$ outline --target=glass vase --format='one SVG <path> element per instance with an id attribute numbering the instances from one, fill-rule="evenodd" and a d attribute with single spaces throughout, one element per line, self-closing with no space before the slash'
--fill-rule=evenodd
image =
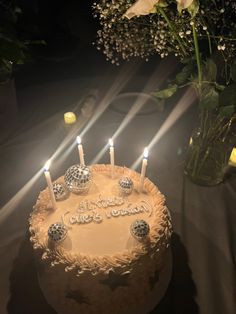
<path id="1" fill-rule="evenodd" d="M 230 121 L 216 124 L 217 121 L 216 117 L 211 117 L 211 123 L 204 118 L 204 123 L 194 131 L 190 140 L 185 163 L 185 168 L 184 172 L 190 180 L 197 184 L 207 186 L 212 186 L 221 183 L 224 179 L 226 171 L 228 167 L 228 163 L 233 146 L 232 139 L 230 136 L 230 127 L 231 125 Z M 204 130 L 202 127 L 204 124 Z"/>

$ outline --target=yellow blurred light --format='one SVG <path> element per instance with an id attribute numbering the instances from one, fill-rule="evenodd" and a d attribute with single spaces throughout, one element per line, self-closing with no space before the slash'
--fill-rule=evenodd
<path id="1" fill-rule="evenodd" d="M 64 115 L 64 120 L 66 124 L 74 124 L 76 121 L 76 115 L 72 112 L 66 112 Z"/>
<path id="2" fill-rule="evenodd" d="M 229 159 L 229 164 L 235 167 L 236 167 L 236 148 L 233 148 Z"/>

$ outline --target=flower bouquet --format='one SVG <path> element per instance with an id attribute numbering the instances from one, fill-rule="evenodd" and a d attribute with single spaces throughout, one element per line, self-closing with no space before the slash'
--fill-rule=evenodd
<path id="1" fill-rule="evenodd" d="M 112 63 L 119 64 L 120 57 L 127 60 L 133 57 L 139 57 L 147 59 L 150 55 L 157 54 L 162 58 L 172 54 L 179 59 L 181 66 L 180 72 L 168 84 L 165 88 L 155 93 L 158 98 L 165 99 L 174 95 L 178 89 L 189 87 L 194 88 L 198 96 L 199 110 L 199 125 L 194 132 L 190 140 L 186 161 L 185 172 L 194 182 L 205 185 L 214 185 L 220 183 L 223 179 L 225 171 L 234 142 L 234 130 L 236 118 L 236 2 L 227 0 L 140 0 L 136 1 L 130 0 L 101 0 L 93 5 L 94 15 L 99 17 L 101 28 L 98 32 L 97 48 L 101 50 Z"/>

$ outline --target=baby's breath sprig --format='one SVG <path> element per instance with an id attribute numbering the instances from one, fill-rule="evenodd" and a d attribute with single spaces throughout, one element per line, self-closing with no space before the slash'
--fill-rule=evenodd
<path id="1" fill-rule="evenodd" d="M 234 58 L 236 51 L 236 2 L 227 0 L 226 1 L 218 0 L 199 0 L 199 9 L 193 20 L 191 15 L 187 9 L 183 9 L 181 14 L 177 11 L 176 0 L 166 0 L 164 6 L 158 5 L 164 1 L 157 1 L 156 12 L 145 15 L 136 16 L 131 19 L 127 19 L 124 15 L 127 11 L 136 1 L 134 0 L 101 0 L 93 5 L 94 16 L 98 18 L 100 22 L 101 28 L 98 32 L 97 43 L 97 48 L 103 52 L 108 60 L 115 64 L 119 64 L 120 58 L 128 60 L 134 57 L 140 57 L 147 60 L 150 55 L 158 54 L 163 58 L 171 54 L 182 59 L 193 56 L 195 49 L 192 23 L 194 23 L 198 41 L 200 42 L 200 47 L 205 47 L 204 41 L 209 49 L 201 49 L 201 57 L 207 57 L 217 51 L 221 53 L 225 62 L 230 63 Z"/>

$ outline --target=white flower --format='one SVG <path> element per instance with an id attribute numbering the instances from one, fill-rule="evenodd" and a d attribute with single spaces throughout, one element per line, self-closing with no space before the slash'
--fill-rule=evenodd
<path id="1" fill-rule="evenodd" d="M 155 6 L 161 1 L 159 0 L 137 0 L 126 12 L 124 15 L 126 18 L 130 19 L 136 16 L 144 15 L 148 15 L 151 13 L 155 13 L 156 11 Z M 178 10 L 181 12 L 183 9 L 187 9 L 193 2 L 195 0 L 176 0 L 178 6 Z"/>
<path id="2" fill-rule="evenodd" d="M 161 0 L 138 0 L 128 9 L 124 15 L 126 18 L 130 19 L 136 16 L 145 15 L 156 12 L 155 9 L 155 5 Z"/>
<path id="3" fill-rule="evenodd" d="M 178 5 L 182 10 L 187 8 L 192 4 L 193 0 L 177 0 L 175 1 L 179 4 Z"/>
<path id="4" fill-rule="evenodd" d="M 221 50 L 223 50 L 224 51 L 226 47 L 224 44 L 222 47 L 221 45 Z"/>

